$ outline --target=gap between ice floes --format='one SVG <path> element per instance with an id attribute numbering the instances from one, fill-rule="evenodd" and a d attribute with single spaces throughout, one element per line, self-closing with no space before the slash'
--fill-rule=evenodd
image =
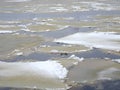
<path id="1" fill-rule="evenodd" d="M 33 76 L 36 75 L 39 77 L 39 76 L 42 77 L 51 78 L 64 79 L 67 75 L 68 72 L 66 68 L 62 66 L 59 62 L 55 61 L 53 61 L 47 60 L 49 61 L 34 62 L 10 62 L 12 63 L 8 62 L 0 62 L 0 68 L 2 68 L 0 71 L 0 77 L 8 77 L 21 76 L 28 75 L 28 77 L 30 73 L 31 75 L 34 74 Z"/>

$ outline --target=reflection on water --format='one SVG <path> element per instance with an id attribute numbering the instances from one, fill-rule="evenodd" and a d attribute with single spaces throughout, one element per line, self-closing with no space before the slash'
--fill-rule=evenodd
<path id="1" fill-rule="evenodd" d="M 1 63 L 0 68 L 0 75 L 5 73 L 9 72 L 8 77 L 14 72 L 15 73 L 20 70 L 21 74 L 18 78 L 17 76 L 13 77 L 7 78 L 0 76 L 0 87 L 4 87 L 37 88 L 52 88 L 52 89 L 56 88 L 62 90 L 68 88 L 68 85 L 73 85 L 76 83 L 83 81 L 90 83 L 92 81 L 99 79 L 106 79 L 119 79 L 120 74 L 119 72 L 120 68 L 118 63 L 114 63 L 115 59 L 119 60 L 120 58 L 119 42 L 120 40 L 119 36 L 120 32 L 120 4 L 119 0 L 76 0 L 0 0 L 0 59 Z M 30 66 L 28 71 L 33 72 L 35 71 L 37 73 L 32 73 L 33 76 L 25 76 L 28 74 L 21 72 L 24 69 L 20 68 L 18 69 L 20 63 L 27 62 L 31 63 L 36 62 L 45 62 L 50 60 L 53 61 L 57 61 L 60 65 L 56 64 L 52 65 L 57 68 L 60 67 L 59 69 L 54 69 L 53 67 L 52 72 L 56 75 L 60 74 L 59 70 L 63 70 L 62 67 L 66 70 L 68 70 L 67 77 L 60 79 L 54 79 L 43 77 L 39 77 L 38 72 L 43 73 L 45 69 L 50 70 L 50 68 L 46 68 L 44 64 L 38 65 L 37 69 L 32 65 Z M 62 38 L 64 39 L 69 36 L 73 35 L 72 39 L 71 37 L 66 39 L 70 42 L 64 42 L 58 41 Z M 27 67 L 27 64 L 21 64 Z M 11 66 L 7 65 L 11 62 Z M 5 65 L 5 68 L 1 67 Z M 56 70 L 59 72 L 56 74 Z M 50 74 L 45 74 L 48 76 Z M 77 32 L 78 38 L 76 35 Z M 34 70 L 30 69 L 34 68 Z M 97 68 L 93 67 L 96 66 Z M 51 71 L 48 72 L 51 73 Z"/>

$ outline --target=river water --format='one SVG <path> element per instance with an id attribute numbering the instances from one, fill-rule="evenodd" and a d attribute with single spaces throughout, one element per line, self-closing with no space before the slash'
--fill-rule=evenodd
<path id="1" fill-rule="evenodd" d="M 30 89 L 40 89 L 65 90 L 76 84 L 74 83 L 89 83 L 94 82 L 97 80 L 120 80 L 120 64 L 119 66 L 120 60 L 120 0 L 0 0 L 0 84 L 1 90 L 6 89 L 16 88 L 25 89 L 23 88 Z"/>

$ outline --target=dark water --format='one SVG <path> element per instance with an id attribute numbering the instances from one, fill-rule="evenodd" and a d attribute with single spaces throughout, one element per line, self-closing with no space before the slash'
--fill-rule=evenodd
<path id="1" fill-rule="evenodd" d="M 73 87 L 70 89 L 68 90 L 119 90 L 120 88 L 120 80 L 115 80 L 111 81 L 107 80 L 109 81 L 99 81 L 95 83 L 90 85 L 91 84 L 88 84 L 84 85 L 84 84 L 80 86 L 79 85 L 75 87 Z"/>
<path id="2" fill-rule="evenodd" d="M 97 58 L 106 59 L 104 58 L 113 59 L 119 59 L 120 57 L 119 55 L 117 55 L 105 52 L 99 49 L 94 49 L 86 52 L 78 53 L 74 54 L 79 57 L 90 58 Z"/>

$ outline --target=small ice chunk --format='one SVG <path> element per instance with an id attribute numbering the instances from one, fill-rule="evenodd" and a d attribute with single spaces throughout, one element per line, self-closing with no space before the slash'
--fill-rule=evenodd
<path id="1" fill-rule="evenodd" d="M 49 52 L 54 53 L 58 53 L 60 51 L 56 50 L 52 50 Z"/>
<path id="2" fill-rule="evenodd" d="M 73 54 L 74 55 L 72 55 L 67 59 L 74 59 L 80 61 L 80 62 L 84 60 L 85 59 L 81 57 L 81 58 L 78 57 Z"/>
<path id="3" fill-rule="evenodd" d="M 24 54 L 22 53 L 24 52 L 19 52 L 15 54 L 19 56 Z"/>

